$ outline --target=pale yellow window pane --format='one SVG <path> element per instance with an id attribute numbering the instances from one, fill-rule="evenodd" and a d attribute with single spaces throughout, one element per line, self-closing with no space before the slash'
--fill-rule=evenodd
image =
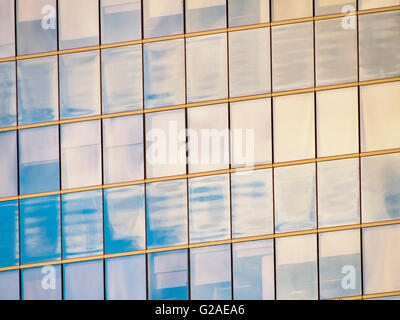
<path id="1" fill-rule="evenodd" d="M 293 19 L 313 16 L 313 0 L 272 0 L 272 21 Z"/>
<path id="2" fill-rule="evenodd" d="M 315 0 L 315 14 L 318 15 L 322 15 L 345 12 L 354 11 L 356 11 L 356 0 Z"/>
<path id="3" fill-rule="evenodd" d="M 359 10 L 363 10 L 367 9 L 384 7 L 400 5 L 400 0 L 359 0 Z"/>

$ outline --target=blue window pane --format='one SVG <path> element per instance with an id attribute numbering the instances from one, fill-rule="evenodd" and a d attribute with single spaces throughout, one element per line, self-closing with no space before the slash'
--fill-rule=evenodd
<path id="1" fill-rule="evenodd" d="M 312 229 L 316 227 L 316 191 L 315 164 L 300 165 L 276 168 L 274 181 L 275 187 L 275 212 L 276 216 L 275 227 L 275 232 L 288 232 L 308 229 Z"/>
<path id="2" fill-rule="evenodd" d="M 362 158 L 361 163 L 362 174 L 361 178 L 362 192 L 362 220 L 364 223 L 400 219 L 400 153 L 392 154 L 379 156 L 367 157 Z"/>
<path id="3" fill-rule="evenodd" d="M 103 120 L 104 172 L 104 181 L 107 184 L 133 180 L 139 180 L 144 178 L 144 159 L 143 136 L 143 115 L 134 115 L 132 116 L 111 118 Z"/>
<path id="4" fill-rule="evenodd" d="M 62 197 L 62 231 L 63 259 L 67 259 L 81 257 L 99 255 L 103 253 L 103 225 L 102 202 L 102 190 L 95 190 L 93 191 L 65 194 Z"/>
<path id="5" fill-rule="evenodd" d="M 61 259 L 61 242 L 60 209 L 60 196 L 50 196 L 46 197 L 34 198 L 20 200 L 20 227 L 21 249 L 21 263 L 25 264 L 57 260 Z"/>
<path id="6" fill-rule="evenodd" d="M 0 300 L 18 300 L 20 299 L 19 280 L 19 270 L 12 270 L 14 271 L 10 271 L 0 272 Z"/>
<path id="7" fill-rule="evenodd" d="M 17 45 L 18 55 L 37 53 L 57 50 L 57 19 L 56 0 L 17 0 Z"/>
<path id="8" fill-rule="evenodd" d="M 218 29 L 226 27 L 226 0 L 186 0 L 186 32 L 196 32 L 206 30 Z"/>
<path id="9" fill-rule="evenodd" d="M 43 267 L 24 269 L 21 271 L 22 283 L 22 291 L 21 295 L 23 300 L 61 300 L 62 296 L 61 273 L 61 265 L 49 265 Z"/>
<path id="10" fill-rule="evenodd" d="M 274 246 L 272 238 L 267 240 L 239 243 L 233 244 L 233 270 L 234 298 L 236 300 L 274 300 Z"/>
<path id="11" fill-rule="evenodd" d="M 250 25 L 255 24 L 264 23 L 269 21 L 269 1 L 263 0 L 245 0 L 247 1 L 239 0 L 228 0 L 229 20 L 229 27 L 233 27 L 245 25 Z"/>
<path id="12" fill-rule="evenodd" d="M 83 1 L 79 0 L 58 0 L 59 32 L 59 42 L 61 50 L 66 49 L 74 48 L 97 45 L 99 42 L 99 10 L 98 8 L 99 0 L 87 0 Z"/>
<path id="13" fill-rule="evenodd" d="M 359 162 L 358 158 L 354 159 L 349 159 L 334 161 L 321 162 L 317 164 L 318 170 L 318 227 L 328 227 L 340 225 L 345 225 L 356 224 L 360 222 Z"/>
<path id="14" fill-rule="evenodd" d="M 361 295 L 361 271 L 360 238 L 360 230 L 347 230 L 345 231 L 319 233 L 319 241 L 320 295 L 320 299 L 325 299 Z"/>
<path id="15" fill-rule="evenodd" d="M 1 106 L 0 111 L 0 127 L 12 126 L 16 125 L 16 85 L 15 66 L 15 62 L 5 62 L 0 64 L 0 102 Z M 1 45 L 0 48 L 1 51 Z"/>
<path id="16" fill-rule="evenodd" d="M 9 201 L 5 202 L 0 202 L 0 267 L 14 266 L 19 264 L 19 238 L 18 215 L 18 201 Z M 0 292 L 1 295 L 1 289 Z"/>
<path id="17" fill-rule="evenodd" d="M 185 76 L 184 39 L 177 39 L 175 40 L 165 41 L 154 43 L 150 43 L 144 44 L 144 84 L 145 106 L 147 108 L 184 104 L 185 102 Z"/>
<path id="18" fill-rule="evenodd" d="M 213 176 L 189 179 L 189 193 L 190 243 L 195 243 L 218 240 L 226 239 L 230 238 L 230 207 L 229 184 L 229 179 L 228 175 L 218 175 Z"/>
<path id="19" fill-rule="evenodd" d="M 142 50 L 140 45 L 106 49 L 101 51 L 102 59 L 102 87 L 103 113 L 114 113 L 141 109 L 143 104 L 142 99 Z"/>
<path id="20" fill-rule="evenodd" d="M 21 125 L 25 124 L 42 122 L 56 120 L 58 119 L 58 69 L 57 56 L 50 56 L 41 58 L 22 60 L 18 62 L 18 123 Z"/>
<path id="21" fill-rule="evenodd" d="M 194 248 L 190 250 L 191 272 L 190 271 L 191 291 L 191 300 L 228 300 L 232 299 L 231 280 L 231 245 L 218 245 L 218 246 Z"/>
<path id="22" fill-rule="evenodd" d="M 147 38 L 160 37 L 169 35 L 182 34 L 183 32 L 183 0 L 143 0 L 144 31 L 144 37 Z"/>
<path id="23" fill-rule="evenodd" d="M 147 247 L 151 248 L 184 244 L 188 242 L 187 223 L 187 187 L 186 180 L 177 180 L 164 182 L 152 183 L 146 185 L 147 221 Z"/>
<path id="24" fill-rule="evenodd" d="M 189 103 L 226 98 L 228 95 L 227 58 L 227 34 L 218 34 L 188 38 L 186 39 L 187 71 L 187 99 Z"/>
<path id="25" fill-rule="evenodd" d="M 146 300 L 146 262 L 145 255 L 134 255 L 134 256 L 115 258 L 106 260 L 106 300 Z"/>
<path id="26" fill-rule="evenodd" d="M 127 187 L 107 189 L 104 190 L 104 216 L 105 254 L 141 250 L 145 248 L 145 220 L 144 197 L 144 185 L 135 185 Z"/>
<path id="27" fill-rule="evenodd" d="M 188 291 L 188 255 L 187 250 L 177 250 L 175 251 L 171 251 L 155 253 L 150 253 L 148 257 L 149 269 L 148 282 L 149 280 L 149 300 L 187 300 L 189 296 Z"/>
<path id="28" fill-rule="evenodd" d="M 27 129 L 19 131 L 19 164 L 20 194 L 26 194 L 59 190 L 60 186 L 59 165 L 59 126 L 49 126 L 45 127 Z"/>
<path id="29" fill-rule="evenodd" d="M 104 271 L 103 260 L 96 260 L 94 261 L 65 264 L 63 267 L 63 284 L 64 300 L 104 300 Z"/>
<path id="30" fill-rule="evenodd" d="M 317 254 L 317 241 L 315 233 L 310 235 L 276 238 L 276 255 L 276 298 L 279 300 L 313 300 L 318 298 Z"/>
<path id="31" fill-rule="evenodd" d="M 232 237 L 236 238 L 254 236 L 269 234 L 273 232 L 273 207 L 272 184 L 272 170 L 260 170 L 247 172 L 235 173 L 231 175 L 232 203 Z"/>
<path id="32" fill-rule="evenodd" d="M 61 141 L 62 149 L 61 153 L 62 173 L 62 188 L 64 189 L 95 185 L 99 185 L 102 183 L 101 160 L 101 140 L 100 121 L 90 121 L 86 122 L 80 122 L 62 125 L 61 128 Z"/>
<path id="33" fill-rule="evenodd" d="M 82 52 L 62 55 L 59 57 L 60 67 L 60 118 L 65 119 L 100 114 L 100 66 L 99 51 L 94 51 Z"/>
<path id="34" fill-rule="evenodd" d="M 2 0 L 0 3 L 0 58 L 6 57 L 10 57 L 15 55 L 15 36 L 14 29 L 15 24 L 14 19 L 15 15 L 14 8 L 15 8 L 14 4 L 14 0 Z"/>
<path id="35" fill-rule="evenodd" d="M 101 0 L 101 27 L 102 31 L 101 35 L 102 43 L 107 44 L 117 42 L 121 42 L 139 39 L 141 38 L 141 0 Z"/>
<path id="36" fill-rule="evenodd" d="M 17 148 L 16 131 L 10 131 L 6 132 L 0 133 L 0 182 L 0 197 L 5 197 L 17 195 L 18 191 L 17 172 L 17 164 L 18 166 L 17 158 Z"/>

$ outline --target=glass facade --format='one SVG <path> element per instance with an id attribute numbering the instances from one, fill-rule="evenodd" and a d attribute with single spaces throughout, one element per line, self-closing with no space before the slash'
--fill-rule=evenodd
<path id="1" fill-rule="evenodd" d="M 168 0 L 0 0 L 0 300 L 104 300 L 208 300 L 355 299 L 393 298 L 400 295 L 399 261 L 400 239 L 400 4 L 398 0 Z"/>

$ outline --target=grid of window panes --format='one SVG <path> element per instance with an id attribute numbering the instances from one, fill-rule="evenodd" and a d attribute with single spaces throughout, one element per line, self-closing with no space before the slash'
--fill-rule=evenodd
<path id="1" fill-rule="evenodd" d="M 0 0 L 0 299 L 324 299 L 400 291 L 400 255 L 400 217 L 400 0 L 210 0 Z M 248 164 L 234 152 L 246 148 L 244 138 L 233 135 L 210 156 L 229 155 L 228 163 L 186 163 L 198 156 L 176 132 L 184 130 L 200 134 L 202 129 L 254 130 L 254 170 L 233 171 Z M 169 150 L 168 159 L 186 160 L 154 162 L 155 139 L 159 131 L 168 133 L 162 144 Z M 300 19 L 369 9 L 368 13 L 318 19 Z M 183 38 L 178 35 L 200 32 Z M 329 90 L 313 90 L 327 85 Z M 314 232 L 318 228 L 330 228 L 322 232 Z M 297 235 L 278 234 L 298 231 Z M 359 223 L 371 225 L 360 229 Z"/>

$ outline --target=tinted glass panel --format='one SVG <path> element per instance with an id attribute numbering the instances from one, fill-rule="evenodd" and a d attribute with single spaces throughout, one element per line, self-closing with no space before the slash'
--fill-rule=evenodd
<path id="1" fill-rule="evenodd" d="M 398 0 L 358 0 L 359 8 L 361 10 L 369 9 L 372 8 L 376 8 L 392 6 L 400 5 L 400 1 Z"/>
<path id="2" fill-rule="evenodd" d="M 229 27 L 233 27 L 237 26 L 264 23 L 269 21 L 269 1 L 261 0 L 245 0 L 247 1 L 239 0 L 228 0 L 229 22 Z"/>
<path id="3" fill-rule="evenodd" d="M 14 32 L 15 28 L 14 15 L 15 17 L 14 6 L 14 0 L 1 0 L 0 3 L 0 58 L 5 57 L 10 57 L 15 55 L 15 34 Z"/>
<path id="4" fill-rule="evenodd" d="M 290 0 L 272 0 L 272 17 L 273 21 L 280 20 L 285 20 L 313 16 L 313 0 L 298 0 L 294 1 Z"/>
<path id="5" fill-rule="evenodd" d="M 22 282 L 22 300 L 61 300 L 62 293 L 61 274 L 61 265 L 50 265 L 42 267 L 25 269 L 21 270 Z"/>
<path id="6" fill-rule="evenodd" d="M 0 102 L 2 107 L 0 109 L 0 127 L 12 126 L 16 125 L 16 87 L 15 66 L 15 62 L 4 62 L 0 64 Z"/>
<path id="7" fill-rule="evenodd" d="M 315 14 L 318 15 L 323 15 L 337 13 L 342 13 L 356 11 L 356 4 L 357 0 L 315 0 L 314 2 Z"/>
<path id="8" fill-rule="evenodd" d="M 0 152 L 0 182 L 0 196 L 5 197 L 17 195 L 18 191 L 18 180 L 17 167 L 18 163 L 17 158 L 17 139 L 15 131 L 10 131 L 8 132 L 0 132 L 0 150 L 7 150 L 7 152 Z"/>
<path id="9" fill-rule="evenodd" d="M 226 27 L 226 0 L 186 0 L 186 32 L 196 32 L 206 30 L 217 29 Z"/>
<path id="10" fill-rule="evenodd" d="M 12 270 L 14 271 L 10 271 L 0 272 L 0 300 L 19 300 L 20 298 L 19 274 L 19 270 Z"/>
<path id="11" fill-rule="evenodd" d="M 0 267 L 4 267 L 13 266 L 19 264 L 19 230 L 18 201 L 9 201 L 5 202 L 0 202 Z M 0 294 L 1 296 L 1 289 Z"/>

